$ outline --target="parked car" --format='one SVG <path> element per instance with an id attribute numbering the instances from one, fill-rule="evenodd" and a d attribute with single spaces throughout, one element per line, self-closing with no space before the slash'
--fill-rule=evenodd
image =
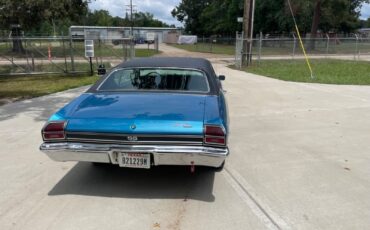
<path id="1" fill-rule="evenodd" d="M 55 161 L 81 161 L 116 164 L 122 167 L 145 168 L 161 165 L 182 165 L 191 166 L 192 172 L 195 166 L 206 166 L 221 169 L 229 152 L 227 145 L 228 133 L 228 116 L 224 93 L 221 87 L 221 82 L 225 77 L 216 75 L 210 62 L 204 59 L 196 58 L 174 58 L 146 58 L 133 60 L 120 64 L 104 76 L 86 92 L 53 114 L 42 129 L 43 142 L 39 149 Z"/>

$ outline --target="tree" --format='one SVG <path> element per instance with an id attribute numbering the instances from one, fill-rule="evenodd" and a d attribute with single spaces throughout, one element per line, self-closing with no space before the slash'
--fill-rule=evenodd
<path id="1" fill-rule="evenodd" d="M 171 13 L 173 17 L 176 17 L 178 21 L 185 23 L 185 31 L 191 34 L 195 34 L 200 35 L 204 33 L 205 31 L 204 27 L 203 22 L 201 19 L 201 13 L 202 15 L 204 9 L 210 4 L 211 4 L 212 0 L 182 0 L 179 5 L 174 8 Z"/>
<path id="2" fill-rule="evenodd" d="M 46 28 L 45 24 L 54 25 L 58 20 L 62 21 L 66 18 L 76 22 L 81 22 L 81 20 L 88 10 L 88 0 L 12 0 L 0 0 L 0 28 L 5 29 L 13 28 L 12 31 L 14 32 L 15 38 L 13 41 L 13 51 L 18 52 L 22 52 L 23 50 L 22 43 L 19 43 L 20 30 L 19 26 L 26 31 L 35 31 L 35 28 Z M 18 27 L 17 32 L 14 28 Z"/>
<path id="3" fill-rule="evenodd" d="M 130 18 L 127 13 L 125 17 L 125 18 L 111 16 L 108 11 L 104 10 L 95 10 L 97 11 L 90 12 L 87 14 L 86 23 L 84 24 L 91 26 L 122 26 L 127 27 L 131 26 L 131 23 Z M 169 27 L 169 25 L 159 20 L 154 18 L 154 15 L 147 12 L 138 12 L 133 15 L 134 26 L 143 27 Z"/>
<path id="4" fill-rule="evenodd" d="M 363 3 L 368 3 L 370 0 L 290 0 L 298 26 L 303 35 L 310 33 L 312 38 L 316 38 L 319 31 L 327 32 L 331 31 L 349 33 L 360 27 L 360 10 Z M 172 10 L 172 15 L 179 21 L 184 23 L 186 32 L 198 35 L 227 34 L 234 34 L 240 27 L 236 21 L 236 17 L 242 16 L 243 10 L 243 0 L 183 0 Z M 288 5 L 286 0 L 256 0 L 255 11 L 254 31 L 256 32 L 284 34 L 285 33 L 291 33 L 295 30 Z"/>
<path id="5" fill-rule="evenodd" d="M 87 15 L 87 25 L 100 26 L 112 26 L 113 22 L 114 21 L 112 16 L 111 16 L 107 10 L 97 10 L 93 12 L 89 12 Z"/>
<path id="6" fill-rule="evenodd" d="M 319 26 L 321 14 L 321 0 L 316 0 L 314 6 L 314 11 L 312 23 L 311 32 L 311 37 L 309 49 L 312 50 L 316 49 L 315 48 L 315 39 L 316 39 Z"/>
<path id="7" fill-rule="evenodd" d="M 169 27 L 169 25 L 157 19 L 155 19 L 153 14 L 146 12 L 138 12 L 133 15 L 134 26 L 143 27 Z"/>
<path id="8" fill-rule="evenodd" d="M 311 31 L 311 40 L 310 44 L 309 49 L 315 49 L 315 39 L 320 28 L 323 32 L 327 32 L 331 31 L 349 33 L 360 27 L 361 23 L 359 19 L 361 6 L 365 3 L 369 3 L 369 0 L 350 0 L 352 1 L 344 0 L 315 0 Z"/>

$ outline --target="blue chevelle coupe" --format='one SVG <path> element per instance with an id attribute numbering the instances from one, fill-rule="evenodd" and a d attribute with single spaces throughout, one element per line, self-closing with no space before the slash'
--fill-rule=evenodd
<path id="1" fill-rule="evenodd" d="M 86 92 L 68 104 L 50 117 L 42 130 L 43 142 L 39 149 L 55 161 L 81 161 L 117 164 L 122 167 L 141 168 L 148 168 L 159 165 L 189 165 L 193 172 L 195 166 L 207 166 L 221 170 L 229 153 L 227 145 L 228 133 L 228 119 L 227 108 L 221 82 L 225 77 L 216 75 L 210 62 L 204 59 L 196 58 L 143 58 L 122 63 L 104 76 Z"/>

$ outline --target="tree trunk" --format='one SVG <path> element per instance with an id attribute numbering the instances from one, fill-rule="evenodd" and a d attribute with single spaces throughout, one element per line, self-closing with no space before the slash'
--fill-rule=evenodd
<path id="1" fill-rule="evenodd" d="M 320 22 L 321 12 L 321 0 L 316 0 L 314 12 L 312 24 L 311 30 L 311 34 L 310 38 L 311 38 L 309 45 L 309 50 L 314 50 L 315 48 L 315 46 L 318 28 Z"/>
<path id="2" fill-rule="evenodd" d="M 21 38 L 21 31 L 19 27 L 20 26 L 16 26 L 12 27 L 12 38 L 13 46 L 12 51 L 16 53 L 22 54 L 25 53 L 25 50 L 24 50 Z"/>

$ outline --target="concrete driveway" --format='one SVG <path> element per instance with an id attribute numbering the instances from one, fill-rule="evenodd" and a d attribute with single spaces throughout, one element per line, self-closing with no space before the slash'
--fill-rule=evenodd
<path id="1" fill-rule="evenodd" d="M 114 167 L 96 167 L 89 163 L 53 162 L 37 150 L 41 142 L 40 129 L 50 114 L 86 89 L 82 88 L 6 105 L 0 108 L 0 229 L 198 229 L 368 229 L 370 225 L 370 87 L 305 84 L 285 82 L 232 70 L 217 62 L 215 66 L 217 72 L 227 76 L 224 86 L 226 90 L 231 120 L 230 155 L 224 171 L 217 173 L 197 167 L 195 175 L 189 174 L 189 168 L 161 167 L 150 170 L 133 170 Z"/>

